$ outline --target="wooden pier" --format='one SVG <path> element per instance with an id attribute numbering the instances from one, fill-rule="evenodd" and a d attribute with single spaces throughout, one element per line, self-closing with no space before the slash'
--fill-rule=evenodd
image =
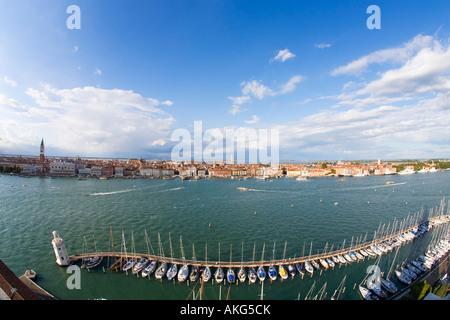
<path id="1" fill-rule="evenodd" d="M 280 259 L 270 260 L 225 262 L 213 261 L 197 260 L 168 257 L 160 255 L 151 255 L 147 253 L 134 253 L 112 252 L 101 252 L 78 254 L 69 256 L 73 264 L 84 258 L 90 258 L 100 256 L 107 258 L 118 259 L 140 259 L 144 257 L 150 260 L 155 260 L 159 262 L 164 262 L 171 264 L 197 266 L 200 268 L 209 267 L 218 267 L 219 265 L 223 267 L 238 268 L 242 267 L 247 268 L 257 268 L 261 265 L 265 267 L 289 264 L 303 263 L 309 261 L 315 261 L 321 259 L 325 259 L 360 251 L 368 249 L 372 246 L 387 242 L 409 233 L 422 225 L 427 223 L 431 225 L 446 223 L 450 222 L 450 215 L 440 215 L 429 218 L 423 221 L 414 223 L 414 224 L 385 236 L 349 247 L 327 252 L 313 254 L 296 258 Z"/>

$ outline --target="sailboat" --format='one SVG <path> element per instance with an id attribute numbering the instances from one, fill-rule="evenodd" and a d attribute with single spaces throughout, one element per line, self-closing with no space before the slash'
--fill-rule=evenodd
<path id="1" fill-rule="evenodd" d="M 149 262 L 149 261 L 146 257 L 142 257 L 134 266 L 131 273 L 136 274 L 140 272 L 146 267 Z"/>
<path id="2" fill-rule="evenodd" d="M 91 269 L 97 266 L 102 262 L 103 258 L 103 256 L 99 255 L 95 255 L 97 256 L 84 258 L 82 260 L 82 264 L 81 268 Z M 84 249 L 86 250 L 87 247 L 86 242 L 86 237 L 84 237 Z M 95 241 L 94 239 L 94 244 L 95 252 L 97 252 Z"/>
<path id="3" fill-rule="evenodd" d="M 249 268 L 248 276 L 250 283 L 255 283 L 257 279 L 257 275 L 255 271 L 253 266 Z M 255 254 L 256 243 L 254 243 L 254 248 L 253 252 L 252 263 L 254 262 L 254 258 Z"/>
<path id="4" fill-rule="evenodd" d="M 362 296 L 365 300 L 379 300 L 379 298 L 375 295 L 371 293 L 369 289 L 368 289 L 363 286 L 359 285 L 359 291 Z"/>
<path id="5" fill-rule="evenodd" d="M 198 279 L 199 275 L 199 270 L 198 266 L 194 265 L 192 266 L 191 267 L 191 271 L 189 275 L 189 279 L 191 282 L 195 282 Z M 195 253 L 195 249 L 194 244 L 192 244 L 193 252 L 193 261 L 196 261 Z"/>
<path id="6" fill-rule="evenodd" d="M 238 273 L 238 278 L 240 282 L 245 282 L 247 275 L 244 267 L 243 266 L 243 248 L 244 242 L 242 242 L 242 246 L 241 261 L 241 266 Z"/>
<path id="7" fill-rule="evenodd" d="M 215 280 L 217 283 L 221 283 L 223 280 L 225 276 L 225 275 L 220 265 L 220 241 L 219 243 L 219 265 L 217 269 L 216 270 L 215 275 L 214 273 Z"/>
<path id="8" fill-rule="evenodd" d="M 183 282 L 188 278 L 189 272 L 189 268 L 187 264 L 186 263 L 183 246 L 182 243 L 182 239 L 180 235 L 180 247 L 182 258 L 183 262 L 184 261 L 183 265 L 180 269 L 178 273 L 177 278 L 179 282 Z"/>
<path id="9" fill-rule="evenodd" d="M 166 274 L 167 278 L 169 281 L 171 280 L 177 275 L 178 269 L 177 265 L 174 263 L 172 263 L 171 267 L 169 269 Z M 169 231 L 169 243 L 171 254 L 171 260 L 173 261 L 173 253 L 171 240 L 170 233 Z"/>
<path id="10" fill-rule="evenodd" d="M 202 273 L 202 283 L 204 282 L 208 282 L 211 277 L 211 271 L 209 267 L 210 266 L 206 266 Z M 205 248 L 206 260 L 206 264 L 207 262 L 207 243 L 205 243 Z"/>
<path id="11" fill-rule="evenodd" d="M 166 273 L 167 271 L 168 264 L 163 260 L 162 261 L 155 272 L 155 275 L 156 279 L 162 279 Z M 160 257 L 164 260 L 164 254 L 163 249 L 161 243 L 160 235 L 158 232 L 158 241 Z"/>
<path id="12" fill-rule="evenodd" d="M 282 279 L 284 280 L 288 278 L 288 274 L 283 264 L 279 265 L 278 271 Z M 285 243 L 283 257 L 283 261 L 285 260 L 285 256 L 287 244 L 287 240 Z"/>
<path id="13" fill-rule="evenodd" d="M 294 265 L 290 264 L 288 266 L 288 271 L 292 278 L 295 276 L 296 272 Z"/>
<path id="14" fill-rule="evenodd" d="M 136 250 L 135 249 L 134 240 L 133 231 L 132 233 L 132 245 L 131 243 L 132 251 L 133 255 L 131 259 L 127 260 L 127 261 L 123 267 L 122 269 L 123 271 L 127 271 L 132 268 L 133 268 L 137 261 L 134 255 Z"/>
<path id="15" fill-rule="evenodd" d="M 235 275 L 234 270 L 233 270 L 231 265 L 232 255 L 232 243 L 230 246 L 230 266 L 227 272 L 227 281 L 230 283 L 234 283 L 235 281 Z"/>
<path id="16" fill-rule="evenodd" d="M 312 275 L 314 271 L 314 269 L 311 264 L 310 261 L 306 261 L 304 264 L 305 270 L 311 274 Z"/>
<path id="17" fill-rule="evenodd" d="M 269 277 L 272 281 L 276 280 L 277 276 L 277 273 L 275 268 L 272 263 L 271 266 L 270 266 L 268 271 Z M 272 261 L 274 260 L 275 246 L 276 240 L 274 243 L 273 256 Z"/>
<path id="18" fill-rule="evenodd" d="M 154 261 L 150 261 L 146 267 L 142 270 L 141 275 L 143 277 L 149 276 L 152 272 L 154 272 L 156 268 L 157 262 L 156 260 L 152 260 Z M 150 256 L 150 248 L 151 246 L 152 250 L 152 254 L 155 255 L 150 243 L 150 247 L 149 248 L 149 241 L 148 236 L 146 230 L 145 231 L 145 238 L 147 247 L 147 251 Z"/>
<path id="19" fill-rule="evenodd" d="M 258 267 L 257 274 L 259 280 L 263 282 L 265 280 L 266 276 L 266 272 L 263 265 L 262 264 Z M 264 261 L 264 256 L 265 244 L 264 242 L 262 253 L 261 264 Z"/>

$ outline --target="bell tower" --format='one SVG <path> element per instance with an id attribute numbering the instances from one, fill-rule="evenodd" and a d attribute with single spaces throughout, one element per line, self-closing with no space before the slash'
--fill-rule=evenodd
<path id="1" fill-rule="evenodd" d="M 41 140 L 40 151 L 40 159 L 41 173 L 44 174 L 45 172 L 45 155 L 44 151 L 45 151 L 43 139 Z"/>
<path id="2" fill-rule="evenodd" d="M 60 266 L 66 266 L 70 264 L 71 262 L 66 249 L 64 242 L 60 237 L 58 232 L 56 231 L 52 232 L 53 236 L 52 245 L 53 247 L 56 259 L 56 263 Z"/>

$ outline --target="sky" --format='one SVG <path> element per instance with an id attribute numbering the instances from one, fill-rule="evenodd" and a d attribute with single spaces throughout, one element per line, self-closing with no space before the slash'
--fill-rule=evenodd
<path id="1" fill-rule="evenodd" d="M 279 158 L 295 160 L 324 160 L 450 158 L 450 4 L 447 0 L 425 1 L 342 0 L 338 1 L 190 0 L 117 1 L 0 0 L 0 154 L 38 155 L 40 142 L 44 139 L 47 155 L 64 156 L 168 159 L 180 139 L 173 134 L 183 129 L 193 134 L 194 123 L 200 121 L 203 131 L 232 129 L 238 132 L 257 132 L 261 129 L 279 133 Z M 379 6 L 379 16 L 367 9 L 372 5 Z M 368 21 L 379 22 L 379 29 L 369 28 Z M 79 8 L 79 14 L 69 9 L 73 4 Z"/>

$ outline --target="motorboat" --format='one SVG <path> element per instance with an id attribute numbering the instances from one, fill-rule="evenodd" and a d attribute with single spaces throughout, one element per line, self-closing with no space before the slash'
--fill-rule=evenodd
<path id="1" fill-rule="evenodd" d="M 359 291 L 362 297 L 366 300 L 379 300 L 379 298 L 375 295 L 370 292 L 370 290 L 360 285 L 359 286 Z"/>
<path id="2" fill-rule="evenodd" d="M 395 270 L 395 273 L 399 281 L 400 281 L 405 284 L 410 285 L 412 281 L 406 274 L 401 271 L 397 270 Z"/>
<path id="3" fill-rule="evenodd" d="M 367 284 L 367 288 L 377 295 L 378 297 L 383 298 L 387 298 L 387 295 L 385 291 L 381 289 L 380 284 L 377 284 L 373 282 L 368 282 Z"/>
<path id="4" fill-rule="evenodd" d="M 394 283 L 387 279 L 382 279 L 381 282 L 381 286 L 390 293 L 393 294 L 395 294 L 398 290 Z"/>

